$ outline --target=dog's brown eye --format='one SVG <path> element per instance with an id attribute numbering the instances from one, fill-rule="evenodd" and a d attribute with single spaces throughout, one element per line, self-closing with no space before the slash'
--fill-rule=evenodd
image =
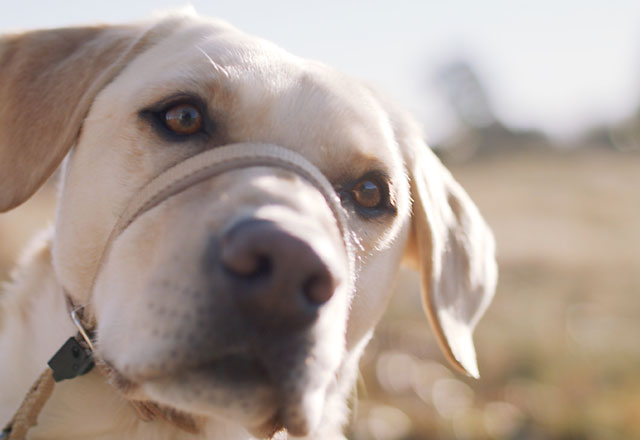
<path id="1" fill-rule="evenodd" d="M 195 106 L 188 104 L 180 104 L 169 109 L 164 116 L 164 122 L 167 128 L 175 133 L 182 135 L 190 135 L 195 134 L 201 131 L 203 127 L 203 118 L 201 113 Z"/>
<path id="2" fill-rule="evenodd" d="M 354 186 L 352 190 L 352 195 L 355 202 L 361 207 L 370 209 L 378 207 L 383 202 L 383 192 L 379 184 L 373 180 L 367 179 L 363 179 Z"/>

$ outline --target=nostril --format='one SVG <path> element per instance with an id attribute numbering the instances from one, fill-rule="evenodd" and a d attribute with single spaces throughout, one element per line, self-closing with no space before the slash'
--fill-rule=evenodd
<path id="1" fill-rule="evenodd" d="M 258 253 L 252 252 L 248 249 L 231 246 L 227 246 L 222 248 L 221 259 L 222 265 L 227 271 L 236 276 L 247 279 L 254 279 L 269 276 L 273 269 L 273 264 L 269 256 Z"/>
<path id="2" fill-rule="evenodd" d="M 252 324 L 272 329 L 298 329 L 312 324 L 318 317 L 323 306 L 330 301 L 341 279 L 329 263 L 313 246 L 315 237 L 305 238 L 303 234 L 287 230 L 277 223 L 252 219 L 239 221 L 228 228 L 219 239 L 217 249 L 218 263 L 223 272 L 222 284 L 240 311 L 250 317 Z"/>
<path id="3" fill-rule="evenodd" d="M 271 258 L 267 256 L 263 255 L 256 255 L 255 260 L 256 258 L 256 263 L 252 272 L 246 275 L 247 276 L 258 278 L 259 277 L 267 277 L 272 273 L 273 269 L 273 264 Z"/>
<path id="4" fill-rule="evenodd" d="M 335 288 L 333 279 L 329 273 L 318 274 L 313 275 L 306 280 L 303 284 L 303 292 L 308 301 L 315 305 L 321 305 L 327 302 L 333 295 Z"/>

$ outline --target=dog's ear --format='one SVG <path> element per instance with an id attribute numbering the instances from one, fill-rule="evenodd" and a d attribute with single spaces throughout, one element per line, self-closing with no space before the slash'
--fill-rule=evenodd
<path id="1" fill-rule="evenodd" d="M 421 131 L 414 126 L 401 134 L 405 143 L 405 157 L 411 182 L 411 188 L 413 201 L 412 228 L 406 255 L 420 270 L 422 281 L 423 304 L 441 347 L 449 360 L 458 370 L 477 378 L 479 374 L 472 337 L 473 330 L 492 299 L 497 279 L 497 270 L 493 235 L 474 204 L 465 192 L 422 139 Z"/>
<path id="2" fill-rule="evenodd" d="M 30 197 L 55 170 L 77 138 L 83 121 L 97 93 L 120 72 L 122 68 L 152 40 L 149 36 L 158 32 L 143 32 L 140 26 L 104 26 L 98 27 L 69 28 L 35 31 L 0 37 L 0 213 L 20 204 Z"/>

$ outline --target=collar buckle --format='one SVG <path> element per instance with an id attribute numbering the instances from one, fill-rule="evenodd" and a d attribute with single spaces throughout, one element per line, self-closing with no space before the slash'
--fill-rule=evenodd
<path id="1" fill-rule="evenodd" d="M 53 377 L 56 382 L 77 377 L 86 374 L 93 368 L 95 364 L 92 351 L 83 347 L 76 337 L 70 337 L 47 363 L 53 372 Z"/>

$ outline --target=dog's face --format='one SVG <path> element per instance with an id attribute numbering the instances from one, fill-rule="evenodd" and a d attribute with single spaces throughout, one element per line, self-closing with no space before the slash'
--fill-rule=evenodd
<path id="1" fill-rule="evenodd" d="M 87 282 L 76 275 L 94 271 L 79 265 L 94 264 L 119 213 L 146 182 L 172 164 L 198 152 L 234 142 L 255 141 L 273 143 L 298 152 L 320 169 L 341 196 L 355 244 L 356 273 L 348 273 L 347 251 L 333 215 L 319 191 L 293 172 L 258 166 L 230 171 L 187 189 L 136 220 L 114 244 L 93 293 L 99 354 L 151 398 L 199 413 L 214 413 L 243 418 L 248 425 L 262 425 L 279 416 L 289 429 L 302 432 L 319 417 L 327 390 L 335 379 L 347 348 L 354 348 L 378 319 L 402 254 L 409 223 L 409 192 L 401 155 L 394 141 L 393 131 L 379 103 L 364 88 L 325 67 L 296 59 L 265 43 L 246 38 L 235 31 L 200 25 L 183 29 L 136 58 L 97 97 L 85 121 L 82 134 L 68 161 L 58 217 L 55 249 L 56 263 L 71 292 L 81 290 L 73 284 Z M 192 134 L 176 133 L 166 115 L 183 111 L 202 123 Z M 358 309 L 359 321 L 346 319 L 353 297 L 366 299 Z M 101 233 L 87 233 L 88 240 L 78 240 L 83 227 L 100 229 Z"/>
<path id="2" fill-rule="evenodd" d="M 427 312 L 445 351 L 456 366 L 476 375 L 471 333 L 493 294 L 495 274 L 492 237 L 471 202 L 427 149 L 410 122 L 363 85 L 320 64 L 302 60 L 218 22 L 178 16 L 152 26 L 96 30 L 73 44 L 78 57 L 92 56 L 94 68 L 84 72 L 65 67 L 67 74 L 84 80 L 64 80 L 73 98 L 63 98 L 61 124 L 82 126 L 65 164 L 54 242 L 54 265 L 61 284 L 78 303 L 86 304 L 96 321 L 97 354 L 117 371 L 131 398 L 151 400 L 202 417 L 216 416 L 234 420 L 256 434 L 267 435 L 283 427 L 296 436 L 310 433 L 322 424 L 335 400 L 344 400 L 362 350 L 387 303 L 395 273 L 403 259 L 416 263 L 422 272 Z M 194 184 L 141 215 L 105 249 L 112 230 L 128 203 L 149 181 L 173 165 L 202 152 L 236 143 L 273 143 L 304 157 L 328 179 L 345 215 L 337 218 L 325 194 L 297 172 L 259 164 L 233 169 Z M 30 171 L 2 197 L 4 210 L 23 200 L 54 167 L 30 163 L 18 168 Z M 56 164 L 70 146 L 65 134 L 53 134 L 58 146 L 36 156 Z M 0 142 L 5 161 L 28 161 Z M 20 52 L 20 42 L 0 47 L 0 58 Z M 0 110 L 12 103 L 12 91 L 0 90 Z M 31 145 L 34 141 L 12 132 L 10 138 Z M 82 116 L 73 116 L 83 104 L 86 108 Z"/>

